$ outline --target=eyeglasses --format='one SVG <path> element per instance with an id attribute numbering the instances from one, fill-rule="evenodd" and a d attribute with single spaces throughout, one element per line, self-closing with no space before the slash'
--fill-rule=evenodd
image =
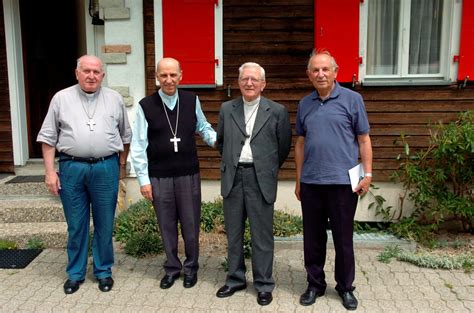
<path id="1" fill-rule="evenodd" d="M 254 77 L 243 77 L 239 79 L 239 82 L 242 84 L 248 83 L 249 79 L 252 84 L 256 84 L 262 81 L 261 79 L 258 79 Z"/>

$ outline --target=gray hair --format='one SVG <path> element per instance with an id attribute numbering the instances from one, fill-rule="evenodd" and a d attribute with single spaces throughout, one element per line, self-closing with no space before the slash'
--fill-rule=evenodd
<path id="1" fill-rule="evenodd" d="M 309 71 L 312 59 L 318 55 L 326 55 L 330 57 L 330 61 L 333 68 L 333 70 L 335 70 L 339 68 L 338 64 L 336 63 L 335 59 L 328 50 L 324 49 L 313 49 L 311 53 L 308 61 L 307 68 Z"/>
<path id="2" fill-rule="evenodd" d="M 243 71 L 246 68 L 258 68 L 260 71 L 260 77 L 262 81 L 265 81 L 265 71 L 258 63 L 252 62 L 246 62 L 239 67 L 239 79 L 241 78 Z"/>
<path id="3" fill-rule="evenodd" d="M 100 65 L 100 68 L 102 72 L 104 71 L 103 64 L 102 60 L 98 57 L 94 55 L 83 55 L 77 59 L 76 69 L 79 70 L 81 66 L 81 63 L 84 58 L 93 58 L 99 61 Z"/>

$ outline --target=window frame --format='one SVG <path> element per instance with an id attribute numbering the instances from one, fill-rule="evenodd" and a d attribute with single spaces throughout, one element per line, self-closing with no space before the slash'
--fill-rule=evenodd
<path id="1" fill-rule="evenodd" d="M 461 9 L 462 5 L 461 0 L 444 0 L 443 5 L 443 17 L 441 38 L 440 65 L 440 74 L 408 74 L 408 69 L 410 21 L 411 0 L 400 0 L 401 6 L 399 33 L 401 39 L 398 48 L 398 63 L 400 74 L 390 75 L 369 75 L 366 73 L 368 22 L 368 7 L 371 0 L 366 0 L 361 3 L 360 8 L 359 43 L 360 55 L 363 61 L 360 65 L 359 72 L 359 78 L 361 83 L 365 85 L 448 85 L 457 81 L 457 71 L 458 63 L 454 61 L 455 56 L 459 54 L 460 33 L 461 21 Z"/>

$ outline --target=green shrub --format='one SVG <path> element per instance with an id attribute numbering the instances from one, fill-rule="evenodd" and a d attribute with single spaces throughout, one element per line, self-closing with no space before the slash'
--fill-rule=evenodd
<path id="1" fill-rule="evenodd" d="M 19 248 L 15 242 L 3 239 L 0 239 L 0 250 L 14 250 Z"/>
<path id="2" fill-rule="evenodd" d="M 144 257 L 147 255 L 154 255 L 160 253 L 163 249 L 161 238 L 156 233 L 142 232 L 137 232 L 132 235 L 127 242 L 124 248 L 126 254 L 140 258 L 140 257 Z"/>
<path id="3" fill-rule="evenodd" d="M 279 211 L 274 211 L 274 217 L 273 232 L 274 236 L 281 237 L 287 237 L 302 234 L 303 228 L 302 218 L 298 216 L 291 215 L 287 213 Z"/>
<path id="4" fill-rule="evenodd" d="M 465 231 L 472 230 L 474 219 L 474 111 L 460 113 L 457 121 L 446 124 L 440 123 L 432 127 L 429 147 L 425 150 L 412 154 L 406 138 L 403 134 L 400 138 L 405 151 L 396 158 L 400 161 L 399 168 L 392 176 L 396 181 L 402 182 L 408 196 L 414 203 L 415 209 L 414 217 L 420 222 L 426 224 L 440 224 L 448 220 L 456 220 L 461 222 Z"/>
<path id="5" fill-rule="evenodd" d="M 156 218 L 155 212 L 150 202 L 144 199 L 143 199 L 132 205 L 125 211 L 118 215 L 116 219 L 115 232 L 115 239 L 124 244 L 125 253 L 136 257 L 140 257 L 157 254 L 162 251 L 162 242 Z"/>
<path id="6" fill-rule="evenodd" d="M 213 202 L 202 202 L 201 209 L 201 219 L 200 226 L 203 231 L 209 233 L 223 228 L 224 222 L 223 206 L 222 199 L 217 199 Z"/>

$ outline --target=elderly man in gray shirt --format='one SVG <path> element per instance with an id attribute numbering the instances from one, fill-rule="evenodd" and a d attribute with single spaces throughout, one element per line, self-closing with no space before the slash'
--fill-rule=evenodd
<path id="1" fill-rule="evenodd" d="M 99 284 L 99 289 L 104 292 L 111 291 L 114 282 L 111 269 L 114 263 L 114 254 L 112 237 L 119 179 L 125 175 L 125 166 L 132 134 L 122 97 L 114 90 L 100 86 L 105 75 L 102 61 L 96 56 L 86 55 L 79 58 L 75 72 L 78 84 L 57 92 L 51 101 L 49 109 L 37 139 L 41 143 L 45 168 L 45 183 L 50 192 L 61 197 L 68 229 L 68 241 L 67 245 L 68 263 L 66 270 L 68 277 L 64 285 L 64 293 L 69 294 L 76 292 L 85 278 L 87 267 L 90 217 L 91 210 L 94 226 L 94 232 L 92 245 L 93 265 L 93 272 Z M 54 162 L 56 149 L 59 153 L 59 173 L 55 171 Z"/>

